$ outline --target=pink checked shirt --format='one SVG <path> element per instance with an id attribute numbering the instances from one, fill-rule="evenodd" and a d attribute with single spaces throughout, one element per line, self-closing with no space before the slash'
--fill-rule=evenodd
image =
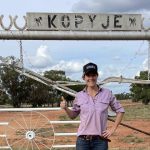
<path id="1" fill-rule="evenodd" d="M 87 92 L 84 88 L 84 90 L 77 93 L 75 98 L 72 110 L 74 113 L 74 117 L 77 117 L 80 113 L 80 118 L 81 122 L 79 126 L 77 136 L 82 135 L 102 135 L 102 133 L 107 127 L 108 109 L 109 105 L 111 108 L 111 109 L 117 113 L 120 112 L 125 112 L 123 108 L 119 102 L 117 101 L 115 97 L 110 90 L 103 88 L 99 88 L 99 92 L 97 93 L 95 97 L 91 97 Z"/>

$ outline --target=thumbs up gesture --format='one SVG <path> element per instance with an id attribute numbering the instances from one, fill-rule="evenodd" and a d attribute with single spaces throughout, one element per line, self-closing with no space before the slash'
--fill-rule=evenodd
<path id="1" fill-rule="evenodd" d="M 63 96 L 61 98 L 60 106 L 62 109 L 66 109 L 67 107 L 67 103 Z"/>

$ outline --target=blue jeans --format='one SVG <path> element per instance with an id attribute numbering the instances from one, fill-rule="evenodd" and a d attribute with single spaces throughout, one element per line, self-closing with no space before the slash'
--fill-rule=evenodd
<path id="1" fill-rule="evenodd" d="M 78 136 L 76 143 L 76 150 L 108 150 L 108 141 L 100 139 L 98 139 L 86 140 L 79 137 Z"/>

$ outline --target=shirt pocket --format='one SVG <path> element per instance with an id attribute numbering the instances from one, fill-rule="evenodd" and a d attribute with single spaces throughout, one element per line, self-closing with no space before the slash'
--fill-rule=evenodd
<path id="1" fill-rule="evenodd" d="M 87 100 L 85 101 L 80 102 L 80 110 L 82 114 L 85 114 L 89 112 L 89 101 Z"/>
<path id="2" fill-rule="evenodd" d="M 96 109 L 101 112 L 105 112 L 108 111 L 109 103 L 109 101 L 103 100 L 99 100 L 101 101 L 97 101 L 96 105 Z"/>
<path id="3" fill-rule="evenodd" d="M 91 113 L 90 110 L 90 103 L 87 99 L 87 101 L 82 101 L 80 104 L 80 118 L 81 122 L 80 127 L 81 128 L 85 126 L 86 126 L 87 123 L 86 123 Z"/>

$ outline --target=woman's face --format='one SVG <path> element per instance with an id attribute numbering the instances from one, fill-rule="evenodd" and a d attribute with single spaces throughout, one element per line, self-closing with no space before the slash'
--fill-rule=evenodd
<path id="1" fill-rule="evenodd" d="M 87 86 L 89 87 L 93 87 L 97 84 L 97 80 L 98 76 L 97 74 L 89 73 L 90 74 L 85 74 L 83 78 L 83 80 L 85 80 Z"/>

